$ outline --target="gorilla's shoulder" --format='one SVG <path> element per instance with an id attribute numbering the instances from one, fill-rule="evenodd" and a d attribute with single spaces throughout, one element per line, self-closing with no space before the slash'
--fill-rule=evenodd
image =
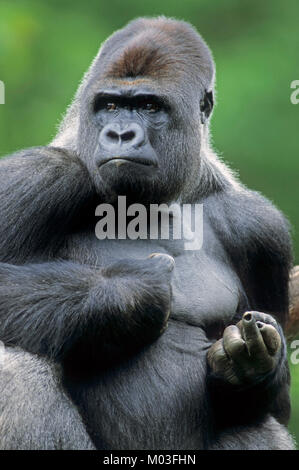
<path id="1" fill-rule="evenodd" d="M 261 250 L 268 250 L 277 256 L 282 255 L 286 260 L 290 260 L 291 256 L 290 225 L 286 218 L 274 204 L 258 192 L 241 187 L 239 191 L 231 188 L 218 192 L 210 196 L 203 202 L 204 212 L 210 223 L 225 245 L 236 252 L 257 253 Z"/>
<path id="2" fill-rule="evenodd" d="M 36 189 L 40 186 L 40 191 L 45 191 L 47 188 L 53 195 L 55 187 L 55 182 L 70 188 L 70 183 L 77 186 L 80 184 L 90 185 L 90 178 L 85 165 L 84 165 L 76 154 L 57 147 L 47 146 L 40 146 L 25 149 L 4 157 L 0 159 L 0 194 L 4 194 L 5 198 L 4 202 L 7 204 L 7 193 L 10 187 L 14 197 L 9 202 L 17 199 L 22 194 L 29 194 L 30 189 L 35 188 L 36 195 L 38 196 Z"/>
<path id="3" fill-rule="evenodd" d="M 79 159 L 76 155 L 71 152 L 66 150 L 59 147 L 49 146 L 35 146 L 19 150 L 18 150 L 11 154 L 3 156 L 0 162 L 2 166 L 8 162 L 13 164 L 13 162 L 22 161 L 24 164 L 26 160 L 29 165 L 31 161 L 35 163 L 49 160 L 53 162 L 60 160 L 60 161 L 64 161 L 68 164 L 75 162 L 80 163 Z"/>
<path id="4" fill-rule="evenodd" d="M 226 189 L 209 196 L 203 203 L 204 209 L 210 220 L 216 227 L 219 221 L 231 230 L 241 234 L 247 231 L 257 233 L 272 230 L 278 233 L 283 232 L 290 232 L 290 227 L 289 222 L 279 209 L 268 199 L 258 192 L 243 187 L 239 190 L 231 189 Z"/>

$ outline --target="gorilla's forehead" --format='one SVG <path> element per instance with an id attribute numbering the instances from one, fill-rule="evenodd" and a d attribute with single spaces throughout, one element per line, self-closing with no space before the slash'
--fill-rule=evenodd
<path id="1" fill-rule="evenodd" d="M 169 86 L 167 87 L 162 81 L 158 82 L 154 79 L 150 77 L 137 77 L 115 78 L 103 78 L 100 76 L 96 77 L 92 86 L 92 91 L 96 94 L 102 91 L 106 92 L 110 92 L 114 94 L 125 94 L 128 96 L 132 95 L 133 96 L 138 92 L 142 92 L 155 94 L 157 93 L 161 94 L 161 97 L 166 96 L 172 93 L 174 88 L 174 82 L 171 87 Z"/>
<path id="2" fill-rule="evenodd" d="M 102 78 L 126 79 L 130 77 L 147 77 L 166 81 L 179 82 L 187 79 L 202 82 L 210 83 L 214 73 L 214 65 L 210 50 L 201 37 L 190 25 L 183 22 L 161 18 L 151 19 L 142 18 L 131 23 L 111 36 L 104 44 L 94 64 L 95 69 L 101 74 Z"/>
<path id="3" fill-rule="evenodd" d="M 108 77 L 102 78 L 100 75 L 98 78 L 98 84 L 104 88 L 108 89 L 117 90 L 121 93 L 122 87 L 125 92 L 130 90 L 134 91 L 134 89 L 142 87 L 144 89 L 148 91 L 152 91 L 153 89 L 157 89 L 157 85 L 156 81 L 149 77 L 130 77 L 120 78 Z"/>

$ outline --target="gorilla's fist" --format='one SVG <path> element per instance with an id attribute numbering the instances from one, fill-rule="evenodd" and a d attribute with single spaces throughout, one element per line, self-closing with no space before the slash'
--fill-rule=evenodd
<path id="1" fill-rule="evenodd" d="M 279 364 L 282 352 L 282 336 L 280 332 L 280 328 L 274 318 L 270 315 L 258 312 L 246 312 L 243 316 L 242 320 L 236 325 L 229 326 L 224 330 L 223 337 L 212 345 L 208 352 L 207 359 L 213 373 L 217 376 L 222 378 L 233 385 L 241 386 L 248 384 L 252 384 L 260 380 L 267 374 L 274 370 Z"/>
<path id="2" fill-rule="evenodd" d="M 145 259 L 131 259 L 119 261 L 103 270 L 103 275 L 110 284 L 110 310 L 111 320 L 114 325 L 111 341 L 117 340 L 128 348 L 139 347 L 156 339 L 164 332 L 167 326 L 167 321 L 170 313 L 172 292 L 171 291 L 171 280 L 175 262 L 173 258 L 166 254 L 154 253 Z"/>

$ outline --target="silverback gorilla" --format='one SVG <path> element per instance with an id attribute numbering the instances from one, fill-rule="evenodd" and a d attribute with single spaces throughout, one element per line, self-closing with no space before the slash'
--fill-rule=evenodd
<path id="1" fill-rule="evenodd" d="M 160 17 L 136 19 L 105 42 L 84 78 L 54 141 L 49 146 L 27 149 L 1 160 L 0 165 L 0 338 L 2 342 L 0 377 L 0 448 L 8 449 L 292 449 L 294 444 L 285 427 L 289 418 L 289 377 L 283 328 L 288 313 L 288 279 L 291 260 L 288 225 L 278 210 L 258 193 L 246 189 L 217 158 L 209 146 L 209 120 L 213 105 L 215 71 L 211 53 L 202 39 L 188 23 Z M 95 234 L 95 209 L 103 202 L 117 209 L 119 196 L 125 196 L 128 203 L 151 204 L 203 204 L 203 243 L 200 250 L 185 250 L 185 239 L 109 237 L 100 241 Z"/>

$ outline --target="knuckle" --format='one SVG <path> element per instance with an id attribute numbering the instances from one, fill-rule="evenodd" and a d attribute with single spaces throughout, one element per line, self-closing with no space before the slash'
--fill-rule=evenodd
<path id="1" fill-rule="evenodd" d="M 207 355 L 210 365 L 214 365 L 217 363 L 222 361 L 224 356 L 224 352 L 223 347 L 222 340 L 220 340 L 218 341 L 212 345 L 208 351 Z"/>
<path id="2" fill-rule="evenodd" d="M 171 271 L 173 270 L 175 265 L 175 261 L 173 257 L 167 254 L 161 253 L 153 253 L 147 258 L 150 260 L 152 260 L 159 264 L 160 266 L 165 268 Z"/>
<path id="3" fill-rule="evenodd" d="M 245 346 L 245 342 L 244 341 L 240 339 L 234 338 L 226 344 L 226 350 L 229 355 L 234 356 L 244 351 Z"/>
<path id="4" fill-rule="evenodd" d="M 269 314 L 261 312 L 253 312 L 254 318 L 255 316 L 256 321 L 260 321 L 266 324 L 273 325 L 275 328 L 277 325 L 277 323 L 273 316 L 272 316 Z"/>

